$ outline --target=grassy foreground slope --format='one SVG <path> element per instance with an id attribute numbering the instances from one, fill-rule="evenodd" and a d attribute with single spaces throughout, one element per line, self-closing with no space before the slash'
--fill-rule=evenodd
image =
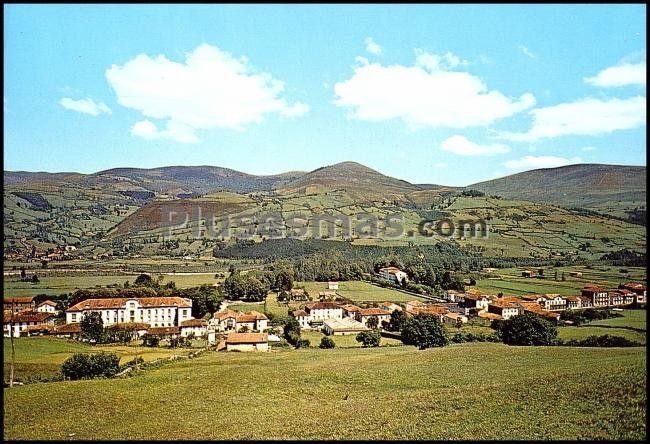
<path id="1" fill-rule="evenodd" d="M 84 381 L 38 384 L 4 390 L 4 439 L 253 439 L 257 438 L 334 439 L 428 438 L 433 439 L 644 439 L 646 396 L 645 350 L 641 348 L 595 349 L 556 347 L 514 347 L 486 343 L 457 345 L 420 352 L 411 347 L 390 347 L 373 349 L 293 350 L 265 354 L 211 353 L 189 361 L 170 365 L 130 379 Z"/>

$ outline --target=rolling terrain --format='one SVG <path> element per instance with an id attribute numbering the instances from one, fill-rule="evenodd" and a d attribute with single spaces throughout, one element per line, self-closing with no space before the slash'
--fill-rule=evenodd
<path id="1" fill-rule="evenodd" d="M 4 209 L 5 251 L 19 251 L 35 247 L 42 250 L 65 244 L 77 245 L 80 252 L 91 255 L 103 254 L 153 256 L 211 256 L 216 244 L 248 239 L 256 242 L 279 237 L 317 238 L 350 242 L 354 245 L 402 246 L 435 243 L 449 238 L 431 230 L 420 233 L 417 226 L 423 219 L 434 221 L 447 218 L 457 223 L 484 221 L 488 224 L 488 237 L 482 227 L 476 234 L 456 232 L 453 237 L 462 245 L 472 246 L 492 257 L 580 257 L 595 260 L 605 253 L 624 249 L 646 251 L 645 228 L 628 220 L 625 213 L 635 208 L 645 214 L 645 167 L 601 165 L 580 165 L 532 171 L 465 187 L 485 192 L 485 196 L 461 195 L 462 188 L 437 185 L 417 185 L 387 176 L 355 162 L 344 162 L 307 172 L 292 172 L 270 176 L 255 176 L 219 167 L 168 167 L 151 169 L 121 168 L 92 174 L 5 172 Z M 401 231 L 391 229 L 388 217 L 401 217 Z M 169 211 L 178 213 L 176 219 L 168 218 Z M 168 228 L 170 224 L 176 227 L 170 234 Z M 193 238 L 198 231 L 204 238 Z"/>

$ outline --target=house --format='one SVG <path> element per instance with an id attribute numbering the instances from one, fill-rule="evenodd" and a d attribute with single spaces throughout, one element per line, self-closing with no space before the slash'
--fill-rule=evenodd
<path id="1" fill-rule="evenodd" d="M 465 310 L 465 314 L 468 315 L 470 310 L 475 310 L 479 312 L 487 310 L 490 303 L 490 299 L 485 295 L 474 293 L 467 292 L 465 295 L 463 303 L 463 307 Z"/>
<path id="2" fill-rule="evenodd" d="M 146 334 L 149 328 L 149 324 L 145 323 L 118 323 L 105 327 L 109 330 L 122 330 L 129 331 L 129 330 L 134 332 L 134 336 L 141 337 Z M 79 325 L 77 324 L 69 324 L 72 325 Z"/>
<path id="3" fill-rule="evenodd" d="M 442 322 L 443 318 L 445 314 L 449 313 L 449 310 L 445 307 L 430 305 L 427 304 L 421 307 L 415 307 L 410 310 L 406 309 L 406 316 L 409 317 L 415 316 L 421 314 L 427 314 L 435 316 Z"/>
<path id="4" fill-rule="evenodd" d="M 647 298 L 646 289 L 646 285 L 639 283 L 633 282 L 629 282 L 623 285 L 624 289 L 634 292 L 637 296 L 635 302 L 637 305 L 646 303 L 646 296 Z"/>
<path id="5" fill-rule="evenodd" d="M 240 331 L 243 329 L 250 331 L 257 331 L 262 332 L 268 328 L 268 318 L 262 313 L 253 310 L 249 312 L 245 313 L 238 313 L 236 317 L 236 331 Z"/>
<path id="6" fill-rule="evenodd" d="M 191 319 L 182 322 L 180 326 L 180 334 L 183 338 L 192 335 L 196 338 L 201 338 L 207 335 L 207 321 L 202 319 Z"/>
<path id="7" fill-rule="evenodd" d="M 499 320 L 503 320 L 502 316 L 498 315 L 499 314 L 492 313 L 485 311 L 481 311 L 478 313 L 478 317 L 490 320 L 490 321 Z"/>
<path id="8" fill-rule="evenodd" d="M 493 313 L 499 315 L 502 319 L 506 320 L 523 313 L 523 310 L 520 305 L 516 303 L 503 300 L 496 300 L 488 305 L 488 312 Z"/>
<path id="9" fill-rule="evenodd" d="M 584 296 L 580 295 L 582 296 L 578 296 L 580 300 L 580 308 L 584 309 L 593 307 L 592 297 Z"/>
<path id="10" fill-rule="evenodd" d="M 42 326 L 46 325 L 50 326 L 54 326 L 54 314 L 50 313 L 38 312 L 30 310 L 24 310 L 20 312 L 12 314 L 11 310 L 3 312 L 3 332 L 5 337 L 12 335 L 15 337 L 20 337 L 21 333 L 31 326 Z"/>
<path id="11" fill-rule="evenodd" d="M 594 284 L 588 284 L 583 287 L 582 292 L 582 296 L 591 297 L 592 301 L 592 305 L 595 307 L 604 306 L 609 306 L 610 300 L 607 289 L 598 286 Z"/>
<path id="12" fill-rule="evenodd" d="M 81 329 L 79 323 L 75 323 L 71 324 L 66 324 L 60 325 L 55 327 L 53 334 L 58 337 L 67 337 L 72 339 L 76 338 L 80 335 Z"/>
<path id="13" fill-rule="evenodd" d="M 240 333 L 232 332 L 234 333 L 229 333 L 226 339 L 226 351 L 268 351 L 268 333 Z"/>
<path id="14" fill-rule="evenodd" d="M 4 298 L 3 305 L 3 310 L 12 310 L 12 306 L 15 313 L 25 310 L 35 310 L 35 304 L 32 297 L 10 297 L 8 298 Z"/>
<path id="15" fill-rule="evenodd" d="M 178 326 L 169 326 L 167 327 L 151 327 L 147 329 L 147 334 L 153 336 L 158 336 L 165 340 L 165 338 L 170 339 L 176 337 L 180 334 L 180 330 Z"/>
<path id="16" fill-rule="evenodd" d="M 343 310 L 344 319 L 345 317 L 355 319 L 358 313 L 360 312 L 361 308 L 355 305 L 351 304 L 345 304 L 340 306 Z"/>
<path id="17" fill-rule="evenodd" d="M 392 313 L 394 310 L 402 311 L 402 307 L 400 305 L 390 302 L 384 302 L 379 305 L 379 308 L 383 309 Z"/>
<path id="18" fill-rule="evenodd" d="M 546 319 L 557 322 L 560 318 L 560 314 L 556 312 L 549 311 L 542 308 L 539 303 L 531 301 L 522 301 L 517 304 L 522 307 L 525 312 L 531 313 Z"/>
<path id="19" fill-rule="evenodd" d="M 567 303 L 566 308 L 570 310 L 575 309 L 581 309 L 582 307 L 582 300 L 580 296 L 569 296 L 565 297 Z"/>
<path id="20" fill-rule="evenodd" d="M 303 329 L 309 329 L 310 327 L 309 322 L 310 318 L 306 311 L 301 309 L 297 309 L 299 310 L 294 310 L 291 314 L 298 322 L 300 324 L 300 328 Z"/>
<path id="21" fill-rule="evenodd" d="M 631 305 L 635 304 L 638 295 L 631 291 L 626 289 L 617 289 L 619 290 L 614 290 L 622 294 L 623 300 L 622 304 L 625 305 Z"/>
<path id="22" fill-rule="evenodd" d="M 454 290 L 446 290 L 444 293 L 444 297 L 447 301 L 452 302 L 460 302 L 464 300 L 465 294 L 461 292 Z"/>
<path id="23" fill-rule="evenodd" d="M 582 272 L 575 271 L 571 271 L 570 273 L 569 271 L 569 276 L 574 277 L 582 277 Z"/>
<path id="24" fill-rule="evenodd" d="M 566 310 L 567 302 L 565 298 L 558 294 L 544 294 L 537 300 L 543 308 L 548 311 Z"/>
<path id="25" fill-rule="evenodd" d="M 114 298 L 88 299 L 80 302 L 66 310 L 66 323 L 78 323 L 86 313 L 97 312 L 101 314 L 104 326 L 120 323 L 131 322 L 145 322 L 151 327 L 165 327 L 178 326 L 184 321 L 192 318 L 191 314 L 192 300 L 178 297 L 144 297 L 142 298 Z"/>
<path id="26" fill-rule="evenodd" d="M 323 332 L 327 335 L 346 335 L 357 334 L 361 332 L 369 330 L 369 328 L 362 323 L 348 317 L 341 319 L 328 319 L 323 322 Z"/>
<path id="27" fill-rule="evenodd" d="M 468 318 L 465 316 L 458 313 L 448 313 L 443 315 L 443 323 L 445 323 L 453 325 L 461 325 L 468 322 Z"/>
<path id="28" fill-rule="evenodd" d="M 331 281 L 329 282 L 328 283 L 328 289 L 331 290 L 338 290 L 339 288 L 339 284 L 340 283 Z"/>
<path id="29" fill-rule="evenodd" d="M 309 298 L 305 290 L 306 289 L 298 288 L 294 288 L 290 290 L 290 296 L 291 300 L 296 301 L 304 301 L 309 300 Z"/>
<path id="30" fill-rule="evenodd" d="M 310 318 L 312 322 L 317 321 L 328 319 L 343 319 L 343 310 L 339 304 L 334 302 L 323 302 L 318 302 L 310 303 L 306 304 L 304 309 Z"/>
<path id="31" fill-rule="evenodd" d="M 44 324 L 39 325 L 31 325 L 26 327 L 22 333 L 27 336 L 40 336 L 53 333 L 55 329 L 55 325 Z"/>
<path id="32" fill-rule="evenodd" d="M 409 301 L 405 303 L 406 312 L 407 311 L 412 311 L 416 309 L 423 308 L 427 305 L 426 304 L 422 302 L 417 300 L 412 300 L 414 301 Z"/>
<path id="33" fill-rule="evenodd" d="M 536 277 L 536 272 L 531 270 L 523 270 L 521 274 L 522 277 L 533 278 L 531 277 Z"/>
<path id="34" fill-rule="evenodd" d="M 36 311 L 40 312 L 55 313 L 57 312 L 56 307 L 56 303 L 50 300 L 47 300 L 43 302 L 36 306 Z"/>
<path id="35" fill-rule="evenodd" d="M 400 284 L 404 281 L 408 281 L 408 276 L 406 273 L 395 267 L 385 267 L 379 269 L 378 276 L 383 279 L 394 282 Z"/>
<path id="36" fill-rule="evenodd" d="M 368 326 L 368 320 L 373 317 L 377 318 L 377 328 L 382 328 L 382 322 L 390 322 L 391 312 L 380 308 L 368 308 L 366 309 L 362 309 L 357 313 L 356 320 L 366 327 Z"/>
<path id="37" fill-rule="evenodd" d="M 209 323 L 218 331 L 240 331 L 245 328 L 250 331 L 265 331 L 268 327 L 268 318 L 263 314 L 254 310 L 250 312 L 245 313 L 229 310 L 215 313 Z"/>

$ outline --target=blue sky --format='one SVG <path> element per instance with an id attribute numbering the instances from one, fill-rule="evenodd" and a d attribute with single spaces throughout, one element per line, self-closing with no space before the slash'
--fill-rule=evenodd
<path id="1" fill-rule="evenodd" d="M 245 5 L 84 5 L 4 5 L 4 170 L 93 172 L 114 167 L 152 167 L 172 165 L 216 165 L 256 174 L 273 174 L 291 170 L 310 170 L 349 159 L 410 182 L 464 185 L 530 169 L 576 163 L 646 164 L 646 5 Z"/>

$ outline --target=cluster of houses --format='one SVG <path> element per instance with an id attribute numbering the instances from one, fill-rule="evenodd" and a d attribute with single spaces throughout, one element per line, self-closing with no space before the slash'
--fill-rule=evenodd
<path id="1" fill-rule="evenodd" d="M 586 284 L 581 291 L 581 295 L 564 296 L 557 294 L 538 294 L 518 296 L 497 296 L 485 294 L 474 290 L 470 290 L 464 293 L 451 290 L 445 291 L 445 297 L 450 303 L 454 303 L 463 308 L 466 315 L 473 314 L 490 319 L 508 319 L 514 316 L 528 312 L 550 319 L 558 320 L 561 311 L 578 309 L 631 306 L 639 306 L 646 303 L 646 285 L 638 283 L 630 282 L 617 289 L 609 289 L 593 284 Z"/>

